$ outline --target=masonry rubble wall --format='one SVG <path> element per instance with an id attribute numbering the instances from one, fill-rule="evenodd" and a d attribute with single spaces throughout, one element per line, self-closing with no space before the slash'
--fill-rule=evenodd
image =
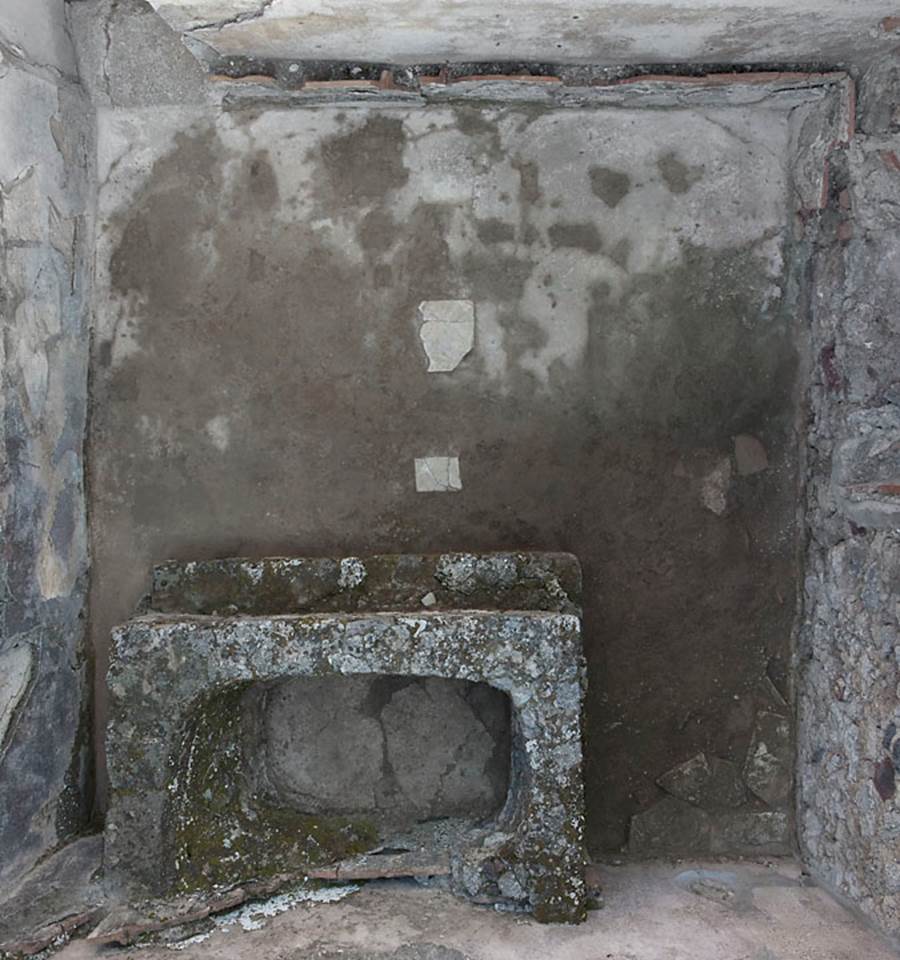
<path id="1" fill-rule="evenodd" d="M 900 937 L 900 809 L 895 778 L 900 764 L 900 434 L 900 57 L 892 55 L 872 67 L 860 84 L 858 122 L 854 137 L 831 152 L 825 208 L 815 225 L 811 269 L 811 371 L 806 499 L 807 546 L 802 619 L 797 654 L 798 750 L 798 827 L 803 856 L 812 873 L 893 936 Z"/>

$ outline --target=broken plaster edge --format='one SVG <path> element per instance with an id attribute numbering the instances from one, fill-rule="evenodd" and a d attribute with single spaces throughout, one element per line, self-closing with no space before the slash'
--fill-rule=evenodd
<path id="1" fill-rule="evenodd" d="M 597 85 L 550 84 L 541 78 L 465 78 L 447 83 L 425 82 L 411 88 L 383 86 L 373 81 L 360 80 L 327 84 L 318 82 L 295 88 L 280 85 L 275 77 L 259 74 L 244 78 L 212 73 L 222 84 L 220 98 L 224 108 L 259 107 L 287 108 L 339 103 L 344 106 L 410 107 L 461 101 L 482 101 L 538 103 L 551 108 L 613 107 L 636 108 L 672 103 L 673 98 L 685 107 L 751 106 L 775 98 L 786 101 L 785 108 L 792 109 L 803 102 L 818 102 L 833 93 L 836 86 L 844 96 L 854 81 L 845 71 L 816 73 L 771 73 L 762 81 L 749 79 L 762 74 L 718 74 L 707 77 L 675 76 L 636 77 Z"/>

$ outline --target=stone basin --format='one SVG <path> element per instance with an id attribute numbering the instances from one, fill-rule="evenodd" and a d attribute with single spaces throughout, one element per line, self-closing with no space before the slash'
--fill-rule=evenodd
<path id="1" fill-rule="evenodd" d="M 152 605 L 209 610 L 212 596 L 231 613 L 148 612 L 115 629 L 109 674 L 110 710 L 107 745 L 111 790 L 106 832 L 105 872 L 133 895 L 159 896 L 191 889 L 220 887 L 283 871 L 328 878 L 328 864 L 356 864 L 361 876 L 378 876 L 377 852 L 390 845 L 364 817 L 316 815 L 272 808 L 249 794 L 238 762 L 237 701 L 248 690 L 290 679 L 386 675 L 486 683 L 509 697 L 511 721 L 509 787 L 502 809 L 489 820 L 429 823 L 402 853 L 421 866 L 410 873 L 445 872 L 452 891 L 475 900 L 530 911 L 543 922 L 577 922 L 585 910 L 581 720 L 585 673 L 576 600 L 580 577 L 574 557 L 536 554 L 462 555 L 429 558 L 346 558 L 342 561 L 213 561 L 198 575 L 197 565 L 166 565 L 155 572 Z M 373 584 L 373 594 L 381 601 L 398 568 L 424 575 L 403 578 L 412 610 L 246 614 L 233 611 L 253 604 L 251 563 L 281 574 L 281 582 L 310 584 L 310 569 L 335 573 L 334 590 L 306 590 L 304 603 L 334 606 L 336 594 L 356 591 L 355 603 L 365 605 L 359 589 L 374 569 L 394 571 Z M 421 609 L 421 596 L 446 604 L 475 596 L 482 605 L 523 599 L 555 609 Z M 287 605 L 285 592 L 268 592 L 272 607 Z M 235 594 L 222 585 L 228 581 L 242 585 Z"/>

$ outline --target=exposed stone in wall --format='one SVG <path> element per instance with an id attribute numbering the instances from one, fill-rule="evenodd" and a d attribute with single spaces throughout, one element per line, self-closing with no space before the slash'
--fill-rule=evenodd
<path id="1" fill-rule="evenodd" d="M 807 510 L 809 541 L 805 587 L 805 606 L 798 653 L 799 747 L 798 751 L 799 831 L 803 852 L 812 872 L 893 935 L 900 935 L 900 807 L 895 788 L 895 769 L 900 758 L 895 735 L 900 725 L 900 602 L 900 470 L 900 310 L 900 141 L 896 120 L 900 94 L 898 60 L 895 56 L 875 67 L 862 81 L 858 133 L 847 146 L 838 145 L 831 154 L 827 204 L 814 226 L 810 418 Z"/>
<path id="2" fill-rule="evenodd" d="M 657 783 L 669 795 L 632 819 L 628 851 L 638 856 L 724 854 L 783 854 L 789 851 L 792 843 L 792 827 L 789 813 L 792 781 L 792 750 L 791 726 L 788 716 L 761 712 L 742 768 L 731 761 L 699 754 L 667 771 Z"/>
<path id="3" fill-rule="evenodd" d="M 851 412 L 847 418 L 847 437 L 836 448 L 833 455 L 832 480 L 834 494 L 843 515 L 858 526 L 875 529 L 896 530 L 900 527 L 900 417 L 900 408 L 891 404 Z"/>
<path id="4" fill-rule="evenodd" d="M 29 2 L 4 3 L 0 18 L 0 312 L 3 322 L 0 415 L 5 450 L 0 490 L 4 542 L 0 570 L 0 662 L 4 675 L 0 685 L 0 888 L 41 854 L 83 826 L 87 754 L 83 607 L 86 587 L 87 549 L 82 467 L 87 387 L 86 263 L 91 229 L 88 186 L 93 154 L 91 110 L 79 87 L 73 83 L 74 57 L 65 28 L 63 4 Z"/>
<path id="5" fill-rule="evenodd" d="M 668 793 L 675 797 L 704 808 L 729 807 L 741 806 L 746 801 L 746 789 L 741 779 L 738 767 L 731 762 L 717 758 L 707 758 L 705 754 L 701 753 L 670 770 L 659 779 L 659 785 Z"/>
<path id="6" fill-rule="evenodd" d="M 784 855 L 792 842 L 790 816 L 784 811 L 751 810 L 710 812 L 671 797 L 667 797 L 633 819 L 629 840 L 629 852 L 639 857 L 725 855 Z"/>

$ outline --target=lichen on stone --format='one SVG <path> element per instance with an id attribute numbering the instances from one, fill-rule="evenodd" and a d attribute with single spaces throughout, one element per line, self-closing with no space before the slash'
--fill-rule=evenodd
<path id="1" fill-rule="evenodd" d="M 446 677 L 486 683 L 508 693 L 513 707 L 512 783 L 503 809 L 491 824 L 474 825 L 451 857 L 451 889 L 468 896 L 530 910 L 544 922 L 580 922 L 585 914 L 583 794 L 581 767 L 581 707 L 585 681 L 579 618 L 573 614 L 540 612 L 420 611 L 415 614 L 317 614 L 263 617 L 144 616 L 116 629 L 109 675 L 111 702 L 108 748 L 112 801 L 107 820 L 106 869 L 130 888 L 156 892 L 202 888 L 334 860 L 371 848 L 376 832 L 366 819 L 323 817 L 275 808 L 254 792 L 241 758 L 240 698 L 247 689 L 294 677 L 369 674 Z"/>
<path id="2" fill-rule="evenodd" d="M 308 814 L 272 804 L 254 792 L 243 753 L 242 720 L 243 687 L 236 686 L 206 699 L 189 719 L 179 747 L 174 777 L 168 785 L 169 801 L 165 815 L 163 840 L 175 890 L 181 892 L 213 888 L 267 877 L 341 859 L 369 849 L 379 838 L 374 824 L 366 819 Z"/>

